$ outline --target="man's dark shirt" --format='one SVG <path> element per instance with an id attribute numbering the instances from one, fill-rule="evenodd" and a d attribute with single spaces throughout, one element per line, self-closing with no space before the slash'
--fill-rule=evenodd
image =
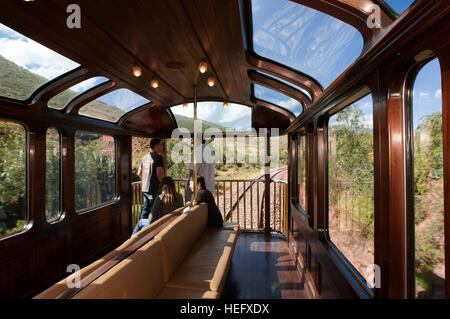
<path id="1" fill-rule="evenodd" d="M 150 154 L 153 160 L 153 165 L 150 183 L 149 189 L 149 193 L 153 195 L 154 195 L 155 199 L 158 194 L 159 186 L 160 182 L 157 176 L 157 168 L 160 167 L 164 167 L 163 159 L 162 156 L 155 152 L 151 152 Z"/>
<path id="2" fill-rule="evenodd" d="M 197 194 L 197 202 L 200 203 L 206 203 L 208 207 L 208 214 L 207 227 L 222 227 L 223 225 L 223 219 L 220 211 L 215 202 L 214 197 L 210 191 L 206 189 L 200 189 Z"/>

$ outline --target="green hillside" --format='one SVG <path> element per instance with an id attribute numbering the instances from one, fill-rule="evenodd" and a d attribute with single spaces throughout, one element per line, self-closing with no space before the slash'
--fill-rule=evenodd
<path id="1" fill-rule="evenodd" d="M 37 88 L 48 81 L 48 80 L 25 69 L 6 59 L 0 55 L 0 95 L 6 97 L 21 100 L 27 99 L 33 92 Z"/>
<path id="2" fill-rule="evenodd" d="M 175 114 L 174 114 L 177 124 L 179 128 L 186 128 L 191 132 L 193 132 L 193 119 L 181 115 Z M 218 125 L 208 121 L 202 120 L 202 130 L 203 132 L 208 129 L 211 128 L 217 128 L 224 132 L 228 129 L 229 130 L 236 131 L 233 129 Z"/>

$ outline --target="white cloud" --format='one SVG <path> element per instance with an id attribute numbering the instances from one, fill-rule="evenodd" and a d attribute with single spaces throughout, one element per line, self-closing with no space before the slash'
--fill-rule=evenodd
<path id="1" fill-rule="evenodd" d="M 421 97 L 425 97 L 430 96 L 430 93 L 428 92 L 420 92 L 419 95 Z"/>
<path id="2" fill-rule="evenodd" d="M 292 111 L 298 108 L 299 107 L 301 107 L 301 104 L 297 101 L 293 99 L 291 99 L 284 101 L 280 101 L 277 103 L 276 104 L 287 109 Z"/>
<path id="3" fill-rule="evenodd" d="M 108 80 L 106 79 L 108 78 L 100 77 L 95 77 L 84 81 L 70 88 L 70 90 L 81 93 L 86 91 Z"/>
<path id="4" fill-rule="evenodd" d="M 5 26 L 0 24 L 0 51 L 0 55 L 20 66 L 34 73 L 42 76 L 50 80 L 65 73 L 77 67 L 78 64 L 47 48 L 36 42 L 21 35 Z"/>
<path id="5" fill-rule="evenodd" d="M 435 92 L 434 97 L 436 99 L 441 99 L 442 97 L 442 91 L 443 90 L 439 89 Z"/>

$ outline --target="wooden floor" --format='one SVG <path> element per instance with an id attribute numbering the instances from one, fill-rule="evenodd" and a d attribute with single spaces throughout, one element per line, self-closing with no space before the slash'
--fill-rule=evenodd
<path id="1" fill-rule="evenodd" d="M 267 238 L 263 233 L 241 233 L 239 237 L 233 257 L 228 279 L 223 292 L 222 298 L 229 299 L 277 299 L 281 298 L 286 299 L 305 299 L 305 294 L 300 279 L 299 275 L 295 267 L 294 261 L 290 256 L 287 243 L 282 236 L 275 234 Z"/>

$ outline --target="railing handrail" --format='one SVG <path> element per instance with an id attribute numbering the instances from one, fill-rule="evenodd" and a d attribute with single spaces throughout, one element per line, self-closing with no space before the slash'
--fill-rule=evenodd
<path id="1" fill-rule="evenodd" d="M 218 207 L 220 201 L 222 205 L 221 209 L 225 221 L 238 222 L 241 226 L 243 230 L 255 231 L 262 231 L 263 223 L 261 218 L 264 213 L 265 180 L 264 175 L 258 178 L 246 179 L 215 179 L 216 189 L 214 193 Z M 274 197 L 271 196 L 271 208 L 273 206 L 273 210 L 271 209 L 271 230 L 284 234 L 287 230 L 287 212 L 288 208 L 287 191 L 288 182 L 284 180 L 270 179 L 270 186 L 269 190 L 274 192 Z M 142 205 L 141 181 L 132 182 L 132 208 L 133 224 L 137 223 Z M 178 178 L 174 178 L 178 191 L 182 191 L 186 186 L 187 179 Z M 246 211 L 246 201 L 250 200 L 250 210 Z M 256 223 L 254 223 L 253 212 L 256 207 Z M 256 202 L 252 201 L 256 190 Z M 259 192 L 261 184 L 263 188 L 262 193 Z M 249 218 L 245 217 L 250 212 Z"/>

